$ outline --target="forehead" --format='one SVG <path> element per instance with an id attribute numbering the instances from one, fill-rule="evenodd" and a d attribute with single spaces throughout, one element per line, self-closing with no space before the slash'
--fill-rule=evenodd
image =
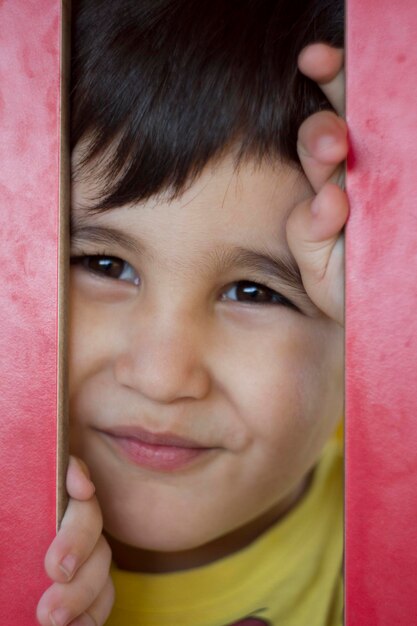
<path id="1" fill-rule="evenodd" d="M 128 228 L 139 220 L 145 227 L 170 222 L 172 228 L 184 221 L 188 221 L 190 233 L 193 225 L 200 225 L 202 235 L 204 230 L 206 236 L 221 231 L 239 233 L 247 236 L 264 233 L 281 239 L 285 238 L 285 224 L 289 214 L 296 204 L 311 194 L 311 188 L 302 173 L 296 168 L 277 160 L 257 162 L 250 160 L 236 165 L 233 155 L 229 154 L 214 163 L 209 163 L 198 177 L 179 195 L 173 196 L 170 190 L 142 201 L 122 207 L 99 212 L 99 197 L 106 192 L 100 174 L 100 165 L 82 170 L 74 177 L 72 195 L 73 217 L 76 221 L 101 222 L 116 224 L 123 223 Z M 77 166 L 77 152 L 73 163 Z M 90 211 L 97 206 L 98 211 Z"/>

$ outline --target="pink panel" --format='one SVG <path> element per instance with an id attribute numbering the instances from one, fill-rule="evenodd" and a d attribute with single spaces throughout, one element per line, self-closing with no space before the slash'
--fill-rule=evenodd
<path id="1" fill-rule="evenodd" d="M 36 605 L 43 591 L 49 584 L 43 569 L 44 554 L 55 533 L 56 521 L 56 488 L 57 344 L 57 262 L 59 189 L 60 75 L 60 2 L 56 0 L 1 0 L 0 5 L 0 347 L 0 621 L 2 626 L 34 626 Z"/>
<path id="2" fill-rule="evenodd" d="M 347 435 L 346 530 L 346 626 L 408 626 L 417 622 L 417 224 L 417 0 L 348 0 L 348 59 L 347 66 L 348 122 L 350 127 L 352 150 L 348 173 L 348 191 L 351 203 L 351 214 L 347 235 Z"/>

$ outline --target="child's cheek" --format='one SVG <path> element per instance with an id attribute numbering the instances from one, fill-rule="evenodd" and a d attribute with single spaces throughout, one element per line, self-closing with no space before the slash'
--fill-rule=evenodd
<path id="1" fill-rule="evenodd" d="M 252 359 L 246 363 L 243 359 L 235 380 L 234 390 L 240 390 L 240 406 L 241 416 L 255 439 L 272 443 L 272 447 L 286 449 L 290 442 L 300 449 L 310 446 L 319 446 L 326 439 L 341 416 L 343 401 L 343 333 L 325 320 L 306 320 L 300 317 L 293 325 L 289 324 L 279 332 L 261 335 L 254 346 Z"/>

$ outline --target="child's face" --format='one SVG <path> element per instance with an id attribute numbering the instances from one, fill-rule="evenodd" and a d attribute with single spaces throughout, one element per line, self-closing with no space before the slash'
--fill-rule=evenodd
<path id="1" fill-rule="evenodd" d="M 298 172 L 280 164 L 255 167 L 250 162 L 234 172 L 232 160 L 226 157 L 216 168 L 210 166 L 180 199 L 170 202 L 162 198 L 90 216 L 83 208 L 91 189 L 84 182 L 75 183 L 73 216 L 79 231 L 73 245 L 73 256 L 102 255 L 73 264 L 71 286 L 70 408 L 72 423 L 72 451 L 85 459 L 91 470 L 108 532 L 123 542 L 152 550 L 184 550 L 203 545 L 259 518 L 278 516 L 303 481 L 342 414 L 343 334 L 340 327 L 317 310 L 294 277 L 284 278 L 290 257 L 285 234 L 286 219 L 294 204 L 310 194 L 308 185 Z"/>

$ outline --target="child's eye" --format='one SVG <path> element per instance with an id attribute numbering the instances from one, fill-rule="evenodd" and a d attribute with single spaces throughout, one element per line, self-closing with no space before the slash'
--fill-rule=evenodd
<path id="1" fill-rule="evenodd" d="M 266 286 L 255 282 L 247 281 L 240 281 L 230 286 L 222 295 L 222 300 L 230 300 L 242 303 L 265 304 L 275 304 L 287 306 L 295 310 L 299 310 L 290 300 Z"/>
<path id="2" fill-rule="evenodd" d="M 140 282 L 140 279 L 134 268 L 127 262 L 117 257 L 101 255 L 84 255 L 71 258 L 71 264 L 80 266 L 88 271 L 103 277 L 129 282 L 139 286 Z"/>

